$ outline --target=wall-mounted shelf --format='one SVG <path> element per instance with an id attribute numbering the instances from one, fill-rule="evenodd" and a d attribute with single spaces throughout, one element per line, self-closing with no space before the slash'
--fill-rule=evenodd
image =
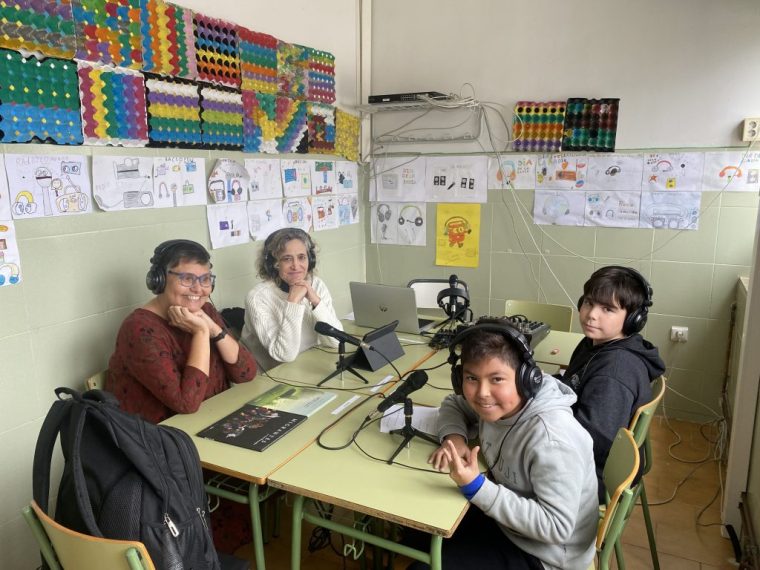
<path id="1" fill-rule="evenodd" d="M 419 100 L 417 101 L 391 102 L 387 103 L 377 103 L 361 105 L 354 107 L 362 113 L 371 114 L 382 112 L 415 111 L 424 111 L 434 109 L 449 110 L 449 108 L 436 105 L 432 102 L 428 101 Z M 444 103 L 456 103 L 459 99 L 455 97 L 446 97 L 435 100 Z M 460 109 L 463 107 L 456 107 L 453 109 Z"/>

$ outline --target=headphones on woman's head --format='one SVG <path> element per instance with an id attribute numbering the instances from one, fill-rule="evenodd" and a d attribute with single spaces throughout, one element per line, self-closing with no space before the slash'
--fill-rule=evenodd
<path id="1" fill-rule="evenodd" d="M 315 244 L 307 232 L 299 228 L 288 227 L 277 230 L 269 235 L 264 242 L 265 258 L 265 267 L 267 275 L 272 279 L 276 279 L 280 275 L 276 266 L 277 261 L 272 250 L 273 242 L 283 234 L 287 234 L 291 237 L 288 241 L 292 239 L 298 239 L 304 243 L 307 249 L 308 263 L 308 272 L 310 273 L 315 269 L 317 261 L 316 258 L 316 248 Z"/>
<path id="2" fill-rule="evenodd" d="M 625 336 L 629 336 L 640 332 L 645 326 L 647 321 L 649 308 L 653 305 L 653 289 L 644 276 L 638 271 L 632 268 L 623 266 L 606 266 L 596 271 L 607 270 L 617 270 L 626 273 L 639 284 L 644 295 L 644 299 L 641 305 L 633 310 L 627 312 L 622 331 Z M 578 301 L 577 307 L 579 312 L 584 301 L 585 295 L 582 295 Z"/>
<path id="3" fill-rule="evenodd" d="M 481 318 L 477 323 L 463 330 L 454 337 L 449 346 L 450 353 L 447 361 L 451 366 L 451 382 L 455 393 L 461 395 L 463 391 L 463 367 L 459 362 L 460 356 L 456 351 L 457 347 L 463 343 L 469 336 L 481 332 L 488 332 L 501 334 L 507 341 L 520 355 L 520 366 L 515 372 L 515 380 L 518 393 L 524 401 L 528 401 L 536 395 L 542 386 L 543 374 L 541 370 L 536 364 L 533 358 L 531 349 L 525 337 L 503 319 L 495 319 L 486 322 Z"/>
<path id="4" fill-rule="evenodd" d="M 163 242 L 156 247 L 153 255 L 150 260 L 151 266 L 146 275 L 146 284 L 149 290 L 157 295 L 161 293 L 165 290 L 167 278 L 167 265 L 178 250 L 185 250 L 192 255 L 194 253 L 199 258 L 203 258 L 210 259 L 210 255 L 206 249 L 200 244 L 192 240 L 180 239 L 175 239 Z M 212 292 L 214 287 L 212 283 Z"/>

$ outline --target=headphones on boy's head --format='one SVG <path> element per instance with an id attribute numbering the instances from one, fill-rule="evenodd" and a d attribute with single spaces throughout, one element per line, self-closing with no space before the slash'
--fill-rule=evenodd
<path id="1" fill-rule="evenodd" d="M 305 231 L 299 228 L 288 227 L 277 230 L 269 235 L 264 242 L 265 256 L 265 265 L 266 271 L 270 278 L 274 279 L 278 277 L 279 273 L 275 266 L 277 261 L 271 249 L 275 237 L 288 232 L 292 237 L 291 239 L 298 239 L 304 243 L 307 249 L 308 263 L 308 267 L 307 271 L 310 273 L 315 269 L 317 261 L 316 256 L 316 247 L 309 234 Z"/>
<path id="2" fill-rule="evenodd" d="M 149 290 L 157 295 L 161 293 L 165 290 L 167 278 L 167 264 L 177 250 L 185 250 L 197 252 L 199 257 L 211 258 L 208 252 L 201 244 L 191 240 L 181 239 L 176 239 L 163 242 L 156 247 L 153 255 L 150 259 L 151 266 L 146 275 L 146 284 Z"/>
<path id="3" fill-rule="evenodd" d="M 653 303 L 653 289 L 644 276 L 638 271 L 632 268 L 623 266 L 607 266 L 602 269 L 614 269 L 626 273 L 639 283 L 644 294 L 644 299 L 641 305 L 635 309 L 628 312 L 624 321 L 622 331 L 625 336 L 629 336 L 640 332 L 644 327 L 647 321 L 649 308 Z M 583 295 L 579 298 L 577 307 L 579 311 L 583 303 L 585 295 Z"/>
<path id="4" fill-rule="evenodd" d="M 537 394 L 541 387 L 543 380 L 543 374 L 540 368 L 535 364 L 530 346 L 524 336 L 506 322 L 482 322 L 482 317 L 477 323 L 463 330 L 454 337 L 449 346 L 449 353 L 448 362 L 451 366 L 451 381 L 455 394 L 463 395 L 463 367 L 459 362 L 460 356 L 456 351 L 457 347 L 469 336 L 478 332 L 490 332 L 500 334 L 519 352 L 521 363 L 515 373 L 515 379 L 518 393 L 524 401 L 530 400 Z"/>

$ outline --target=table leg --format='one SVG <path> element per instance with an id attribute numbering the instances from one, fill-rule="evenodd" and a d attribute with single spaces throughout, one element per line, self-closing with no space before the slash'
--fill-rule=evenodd
<path id="1" fill-rule="evenodd" d="M 259 485 L 250 482 L 248 496 L 251 515 L 254 552 L 256 566 L 256 570 L 265 570 L 265 562 L 262 525 L 260 508 Z"/>
<path id="2" fill-rule="evenodd" d="M 430 556 L 431 559 L 430 564 L 431 570 L 441 570 L 442 566 L 442 554 L 441 550 L 442 546 L 442 537 L 439 535 L 431 535 Z"/>
<path id="3" fill-rule="evenodd" d="M 293 506 L 292 521 L 291 554 L 291 570 L 300 570 L 300 565 L 302 524 L 304 503 L 305 499 L 300 495 L 295 495 Z"/>

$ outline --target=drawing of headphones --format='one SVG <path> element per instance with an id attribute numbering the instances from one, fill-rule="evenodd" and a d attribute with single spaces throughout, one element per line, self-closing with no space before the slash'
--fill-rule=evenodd
<path id="1" fill-rule="evenodd" d="M 14 214 L 21 216 L 28 214 L 32 214 L 36 212 L 38 206 L 34 199 L 34 196 L 28 191 L 22 191 L 17 194 L 12 208 Z"/>
<path id="2" fill-rule="evenodd" d="M 403 225 L 406 223 L 415 224 L 413 225 L 419 227 L 423 225 L 424 221 L 421 211 L 419 207 L 413 204 L 408 204 L 403 207 L 400 211 L 398 221 L 399 225 Z M 407 217 L 404 212 L 409 210 L 413 210 L 416 215 L 412 214 L 412 217 Z"/>
<path id="3" fill-rule="evenodd" d="M 556 196 L 552 197 L 548 197 L 544 202 L 543 209 L 542 207 L 543 214 L 551 217 L 555 219 L 563 215 L 568 215 L 570 212 L 570 204 L 566 197 L 562 196 Z"/>
<path id="4" fill-rule="evenodd" d="M 719 173 L 719 177 L 725 177 L 728 173 L 730 171 L 735 171 L 735 175 L 734 176 L 738 177 L 742 177 L 742 173 L 741 169 L 735 166 L 725 166 Z"/>
<path id="5" fill-rule="evenodd" d="M 673 166 L 671 162 L 666 160 L 659 160 L 655 165 L 652 170 L 654 172 L 669 172 L 673 170 Z"/>
<path id="6" fill-rule="evenodd" d="M 382 203 L 378 205 L 376 214 L 380 223 L 390 220 L 392 213 L 391 207 L 388 204 Z"/>
<path id="7" fill-rule="evenodd" d="M 512 161 L 504 161 L 500 166 L 497 172 L 497 181 L 502 182 L 505 177 L 509 179 L 510 182 L 516 180 L 516 164 Z M 509 171 L 505 170 L 505 166 L 511 167 Z"/>
<path id="8" fill-rule="evenodd" d="M 14 263 L 5 263 L 0 266 L 0 286 L 5 285 L 6 281 L 10 284 L 17 284 L 20 280 L 20 270 L 18 266 Z"/>
<path id="9" fill-rule="evenodd" d="M 612 165 L 606 169 L 605 174 L 609 176 L 614 176 L 613 177 L 621 172 L 621 168 L 617 165 Z"/>

